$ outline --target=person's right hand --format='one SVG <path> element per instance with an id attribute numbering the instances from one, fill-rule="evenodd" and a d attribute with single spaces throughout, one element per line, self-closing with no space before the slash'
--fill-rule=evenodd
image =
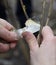
<path id="1" fill-rule="evenodd" d="M 0 18 L 0 52 L 6 52 L 10 49 L 15 48 L 18 38 L 17 40 L 17 34 L 14 32 L 9 30 L 15 29 L 14 28 L 14 27 L 6 21 Z M 5 44 L 1 42 L 1 38 L 7 42 Z M 7 43 L 8 41 L 9 43 L 10 44 Z"/>
<path id="2" fill-rule="evenodd" d="M 38 42 L 34 35 L 32 33 L 26 32 L 23 33 L 23 36 L 29 45 L 30 49 L 30 56 L 31 64 L 34 65 L 56 65 L 56 36 L 53 35 L 53 32 L 49 26 L 45 26 L 42 31 L 42 34 L 43 38 L 42 43 L 40 47 L 38 46 Z"/>

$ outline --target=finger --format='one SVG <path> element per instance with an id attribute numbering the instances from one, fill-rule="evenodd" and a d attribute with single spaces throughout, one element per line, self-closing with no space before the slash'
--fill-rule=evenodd
<path id="1" fill-rule="evenodd" d="M 7 44 L 0 43 L 0 52 L 5 52 L 9 50 L 9 45 Z"/>
<path id="2" fill-rule="evenodd" d="M 11 30 L 15 28 L 5 20 L 0 18 L 0 25 L 4 26 L 6 29 Z"/>
<path id="3" fill-rule="evenodd" d="M 56 35 L 55 38 L 56 40 Z"/>
<path id="4" fill-rule="evenodd" d="M 56 37 L 55 35 L 54 40 L 56 43 Z"/>
<path id="5" fill-rule="evenodd" d="M 12 42 L 10 45 L 11 50 L 12 49 L 16 47 L 16 42 Z"/>
<path id="6" fill-rule="evenodd" d="M 52 29 L 48 26 L 44 26 L 46 27 L 43 27 L 42 33 L 43 39 L 49 40 L 54 37 L 54 35 Z"/>
<path id="7" fill-rule="evenodd" d="M 2 27 L 0 29 L 0 38 L 2 38 L 7 41 L 9 42 L 12 41 L 19 40 L 17 38 L 17 34 L 15 32 L 11 31 L 11 32 L 6 29 Z"/>
<path id="8" fill-rule="evenodd" d="M 38 48 L 38 46 L 37 41 L 35 37 L 32 33 L 28 32 L 25 32 L 22 34 L 25 39 L 29 45 L 30 49 L 33 50 L 37 48 Z"/>

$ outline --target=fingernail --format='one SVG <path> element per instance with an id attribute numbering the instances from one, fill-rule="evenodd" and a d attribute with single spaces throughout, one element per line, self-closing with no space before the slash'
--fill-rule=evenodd
<path id="1" fill-rule="evenodd" d="M 12 32 L 12 35 L 13 39 L 18 40 L 18 37 L 16 33 L 14 32 Z"/>
<path id="2" fill-rule="evenodd" d="M 15 48 L 16 44 L 14 43 L 13 42 L 10 46 L 11 48 Z"/>

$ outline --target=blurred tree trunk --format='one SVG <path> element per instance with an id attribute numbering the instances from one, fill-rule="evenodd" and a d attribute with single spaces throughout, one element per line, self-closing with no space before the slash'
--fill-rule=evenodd
<path id="1" fill-rule="evenodd" d="M 8 21 L 16 28 L 20 28 L 20 22 L 18 21 L 16 16 L 12 9 L 12 6 L 11 8 L 10 4 L 8 0 L 3 0 L 4 5 L 5 5 L 7 17 L 8 17 Z"/>
<path id="2" fill-rule="evenodd" d="M 43 0 L 32 0 L 32 7 L 33 13 L 32 14 L 34 18 L 34 16 L 38 19 L 39 16 L 39 19 L 41 14 L 42 8 L 41 9 L 42 5 Z M 56 34 L 56 0 L 54 0 L 53 5 L 53 10 L 51 14 L 49 24 L 48 25 L 53 29 L 55 36 Z M 48 4 L 50 0 L 46 0 L 47 2 Z M 48 8 L 47 9 L 48 11 Z"/>

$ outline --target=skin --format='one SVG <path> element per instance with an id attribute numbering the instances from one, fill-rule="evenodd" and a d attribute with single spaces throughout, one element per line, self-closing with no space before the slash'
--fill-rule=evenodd
<path id="1" fill-rule="evenodd" d="M 44 28 L 43 26 L 42 35 L 43 39 L 40 47 L 38 45 L 38 37 L 37 40 L 33 34 L 29 32 L 25 32 L 22 34 L 24 39 L 26 40 L 28 44 L 30 49 L 30 53 L 31 65 L 56 65 L 56 36 L 54 36 L 53 32 L 49 26 L 45 26 Z M 0 38 L 4 39 L 5 40 L 7 41 L 5 42 L 10 42 L 8 45 L 7 43 L 5 44 L 0 41 L 0 52 L 6 52 L 10 49 L 15 48 L 17 40 L 19 40 L 17 38 L 17 34 L 14 32 L 9 30 L 15 29 L 14 28 L 14 27 L 6 21 L 2 19 L 0 19 Z"/>
<path id="2" fill-rule="evenodd" d="M 1 38 L 6 41 L 6 43 L 7 44 L 2 43 L 1 41 L 0 44 L 0 52 L 6 52 L 10 49 L 15 48 L 17 39 L 17 36 L 15 32 L 9 30 L 13 30 L 15 28 L 13 26 L 6 21 L 0 18 L 0 38 Z M 10 42 L 8 45 L 7 41 L 8 42 Z"/>
<path id="3" fill-rule="evenodd" d="M 23 36 L 27 42 L 29 46 L 30 50 L 30 51 L 31 65 L 56 65 L 56 36 L 54 36 L 53 32 L 49 26 L 45 26 L 44 28 L 43 26 L 42 35 L 43 39 L 40 47 L 38 45 L 38 40 L 37 42 L 38 37 L 37 40 L 34 35 L 32 33 L 28 32 L 23 33 Z"/>

